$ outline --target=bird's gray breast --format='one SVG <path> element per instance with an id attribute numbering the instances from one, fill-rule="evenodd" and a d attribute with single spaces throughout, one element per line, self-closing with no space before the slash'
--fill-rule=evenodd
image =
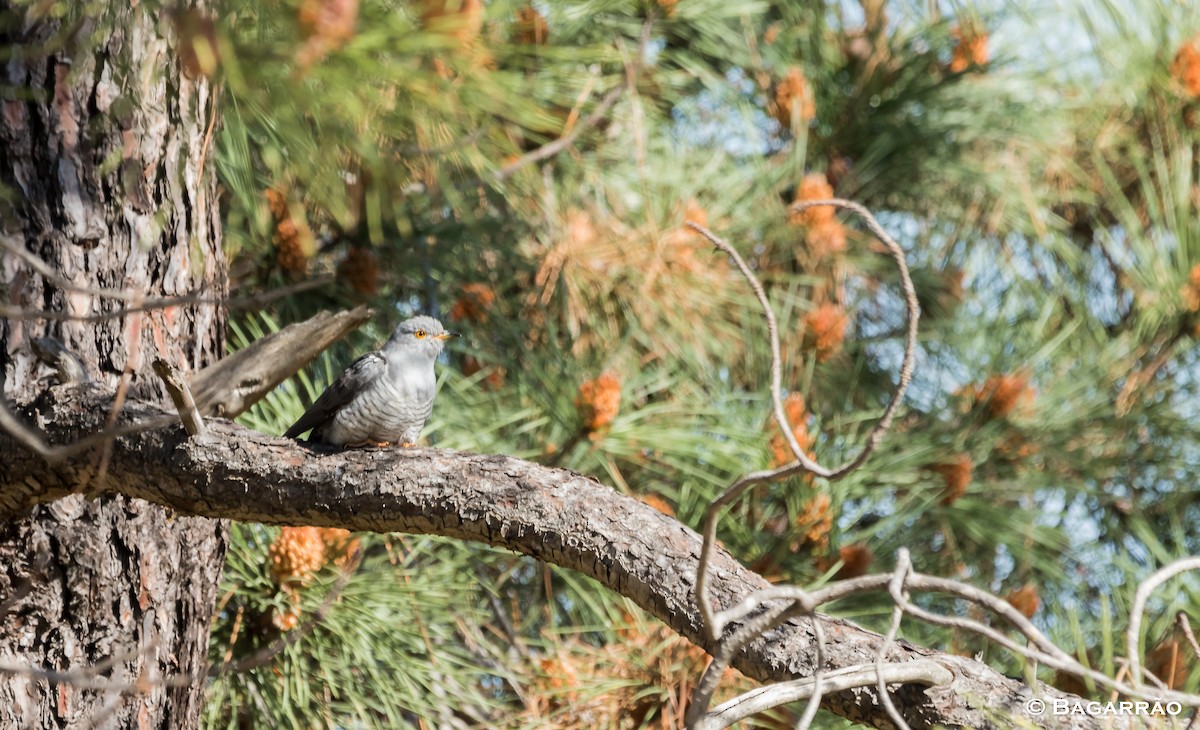
<path id="1" fill-rule="evenodd" d="M 355 443 L 364 441 L 415 442 L 431 412 L 436 386 L 432 362 L 423 368 L 424 363 L 401 362 L 391 364 L 381 376 L 370 383 L 335 416 L 330 435 L 338 443 Z"/>

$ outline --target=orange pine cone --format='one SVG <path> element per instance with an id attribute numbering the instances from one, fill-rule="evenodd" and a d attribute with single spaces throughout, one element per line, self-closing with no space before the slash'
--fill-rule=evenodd
<path id="1" fill-rule="evenodd" d="M 803 542 L 792 546 L 793 550 L 797 550 L 804 546 L 810 546 L 818 552 L 823 551 L 828 547 L 830 534 L 833 526 L 833 517 L 830 497 L 823 493 L 818 493 L 805 504 L 803 512 L 796 518 L 796 527 L 801 531 Z"/>
<path id="2" fill-rule="evenodd" d="M 283 527 L 278 536 L 268 549 L 268 557 L 270 573 L 275 583 L 280 586 L 307 582 L 325 563 L 325 543 L 320 528 L 308 526 Z"/>
<path id="3" fill-rule="evenodd" d="M 818 361 L 823 362 L 828 360 L 840 351 L 845 339 L 848 316 L 841 306 L 830 303 L 821 305 L 807 313 L 804 319 L 804 343 L 813 350 Z"/>
<path id="4" fill-rule="evenodd" d="M 309 260 L 306 248 L 303 244 L 303 240 L 298 228 L 290 218 L 277 224 L 275 236 L 276 250 L 276 262 L 280 269 L 292 274 L 301 275 L 307 272 Z"/>
<path id="5" fill-rule="evenodd" d="M 779 468 L 796 460 L 789 444 L 782 434 L 777 433 L 772 438 L 770 445 L 772 460 L 772 468 Z M 797 425 L 794 424 L 793 433 L 801 447 L 808 453 L 808 448 L 811 444 L 805 426 L 803 422 Z"/>
<path id="6" fill-rule="evenodd" d="M 292 217 L 287 195 L 278 189 L 269 188 L 265 192 L 269 210 L 276 221 L 276 227 L 274 233 L 274 242 L 276 249 L 276 262 L 281 269 L 291 274 L 304 274 L 307 270 L 309 261 L 316 252 L 316 242 L 306 224 Z"/>
<path id="7" fill-rule="evenodd" d="M 865 543 L 856 543 L 848 546 L 844 546 L 839 549 L 839 560 L 843 564 L 834 577 L 838 580 L 843 580 L 860 577 L 867 574 L 874 559 L 873 553 Z"/>
<path id="8" fill-rule="evenodd" d="M 355 561 L 360 548 L 360 539 L 344 528 L 319 528 L 324 547 L 324 559 L 326 563 L 332 562 L 339 568 L 343 570 L 352 565 Z"/>
<path id="9" fill-rule="evenodd" d="M 298 22 L 305 40 L 295 54 L 295 62 L 300 72 L 305 70 L 345 44 L 356 33 L 358 6 L 358 0 L 303 0 L 298 13 Z"/>
<path id="10" fill-rule="evenodd" d="M 967 453 L 961 453 L 952 461 L 933 465 L 929 467 L 944 478 L 944 486 L 940 503 L 945 506 L 952 505 L 965 494 L 973 475 L 973 461 Z"/>
<path id="11" fill-rule="evenodd" d="M 1189 272 L 1188 281 L 1180 290 L 1182 300 L 1184 307 L 1187 311 L 1194 312 L 1200 311 L 1200 264 L 1195 264 Z M 1200 75 L 1200 69 L 1196 72 Z"/>
<path id="12" fill-rule="evenodd" d="M 812 444 L 811 439 L 807 431 L 807 413 L 805 400 L 800 393 L 791 393 L 784 399 L 784 407 L 787 418 L 792 427 L 794 436 L 798 444 L 807 451 Z M 795 458 L 788 443 L 783 434 L 778 432 L 778 425 L 773 417 L 769 420 L 776 432 L 770 443 L 772 458 L 772 465 L 776 468 L 792 462 Z"/>
<path id="13" fill-rule="evenodd" d="M 823 173 L 810 173 L 804 177 L 796 188 L 795 197 L 795 202 L 830 199 L 835 197 L 835 191 Z M 795 212 L 789 213 L 789 222 L 795 225 L 801 225 L 813 227 L 836 220 L 836 209 L 831 206 L 818 206 Z"/>
<path id="14" fill-rule="evenodd" d="M 477 282 L 463 285 L 461 296 L 455 302 L 448 315 L 452 321 L 467 321 L 479 323 L 488 322 L 488 313 L 497 298 L 493 289 L 485 283 Z"/>
<path id="15" fill-rule="evenodd" d="M 763 33 L 763 41 L 765 45 L 772 45 L 778 40 L 781 30 L 781 23 L 777 21 L 769 25 Z"/>
<path id="16" fill-rule="evenodd" d="M 791 129 L 795 123 L 797 126 L 805 124 L 815 116 L 815 103 L 805 75 L 799 67 L 791 67 L 784 78 L 777 83 L 773 98 L 768 104 L 768 111 L 784 128 Z"/>
<path id="17" fill-rule="evenodd" d="M 268 204 L 268 208 L 272 215 L 277 221 L 285 219 L 289 217 L 289 212 L 287 198 L 283 192 L 275 188 L 267 188 L 264 193 Z"/>
<path id="18" fill-rule="evenodd" d="M 1006 597 L 1006 601 L 1027 618 L 1032 618 L 1037 611 L 1040 605 L 1040 596 L 1035 584 L 1031 582 L 1027 582 L 1024 586 L 1012 592 Z"/>
<path id="19" fill-rule="evenodd" d="M 463 49 L 469 48 L 478 36 L 483 26 L 484 5 L 481 0 L 423 0 L 422 20 L 425 28 L 430 32 L 454 37 Z"/>
<path id="20" fill-rule="evenodd" d="M 1005 375 L 993 375 L 975 390 L 975 402 L 986 406 L 987 415 L 992 418 L 1003 418 L 1019 407 L 1026 408 L 1031 404 L 1034 394 L 1029 384 L 1029 377 L 1025 372 Z"/>
<path id="21" fill-rule="evenodd" d="M 358 0 L 303 0 L 298 12 L 298 21 L 305 38 L 319 38 L 327 43 L 331 48 L 339 46 L 354 35 L 357 21 Z"/>
<path id="22" fill-rule="evenodd" d="M 494 391 L 499 390 L 504 387 L 506 380 L 506 370 L 498 366 L 493 366 L 485 377 L 484 381 L 488 389 Z"/>
<path id="23" fill-rule="evenodd" d="M 545 17 L 532 6 L 527 4 L 519 10 L 516 15 L 515 32 L 513 38 L 515 43 L 527 45 L 546 45 L 548 38 L 548 25 Z"/>
<path id="24" fill-rule="evenodd" d="M 808 249 L 816 260 L 820 260 L 837 255 L 845 251 L 847 240 L 847 234 L 844 225 L 836 218 L 831 220 L 819 223 L 809 228 L 806 237 Z"/>
<path id="25" fill-rule="evenodd" d="M 606 428 L 614 421 L 619 411 L 620 393 L 620 382 L 613 374 L 605 373 L 580 385 L 575 403 L 586 431 L 593 434 Z"/>
<path id="26" fill-rule="evenodd" d="M 1178 51 L 1172 62 L 1170 69 L 1171 74 L 1176 81 L 1187 94 L 1192 97 L 1200 97 L 1200 35 L 1197 35 L 1183 45 Z"/>
<path id="27" fill-rule="evenodd" d="M 807 415 L 806 402 L 804 396 L 798 392 L 793 392 L 784 397 L 783 403 L 784 411 L 789 423 L 794 427 L 798 423 L 803 422 Z"/>
<path id="28" fill-rule="evenodd" d="M 970 68 L 986 65 L 989 59 L 988 44 L 988 35 L 984 30 L 960 26 L 951 32 L 956 40 L 949 69 L 955 73 L 960 73 Z"/>

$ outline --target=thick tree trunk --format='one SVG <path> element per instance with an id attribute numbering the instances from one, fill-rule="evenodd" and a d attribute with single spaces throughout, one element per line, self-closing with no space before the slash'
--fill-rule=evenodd
<path id="1" fill-rule="evenodd" d="M 47 263 L 56 276 L 40 273 L 11 251 L 4 251 L 0 276 L 8 305 L 85 317 L 110 313 L 137 303 L 107 296 L 106 289 L 151 298 L 202 293 L 216 298 L 224 293 L 226 277 L 213 178 L 203 173 L 205 150 L 211 151 L 212 90 L 207 80 L 182 74 L 170 22 L 153 3 L 113 3 L 62 19 L 45 15 L 48 4 L 0 5 L 2 44 L 13 52 L 3 67 L 0 118 L 0 235 Z M 221 520 L 177 517 L 170 509 L 120 495 L 92 498 L 76 495 L 0 524 L 0 653 L 1 659 L 61 672 L 113 662 L 112 678 L 129 682 L 198 671 L 206 655 L 208 629 L 224 553 L 226 526 Z M 223 348 L 224 314 L 216 304 L 197 304 L 89 321 L 33 318 L 4 320 L 0 325 L 5 398 L 27 402 L 46 387 L 49 370 L 34 357 L 33 338 L 54 337 L 80 356 L 89 377 L 115 387 L 127 379 L 130 396 L 157 398 L 160 390 L 149 364 L 159 355 L 186 372 L 219 358 Z M 32 676 L 0 674 L 0 727 L 86 727 L 94 724 L 173 728 L 196 726 L 202 708 L 203 682 L 122 693 L 47 682 Z"/>

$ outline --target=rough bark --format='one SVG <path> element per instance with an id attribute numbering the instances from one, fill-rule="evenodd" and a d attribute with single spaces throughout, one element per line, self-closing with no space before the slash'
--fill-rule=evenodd
<path id="1" fill-rule="evenodd" d="M 180 426 L 125 437 L 116 442 L 107 476 L 97 480 L 86 460 L 51 466 L 0 433 L 0 449 L 17 456 L 0 466 L 0 515 L 77 492 L 81 481 L 171 507 L 181 513 L 278 524 L 308 524 L 383 532 L 397 531 L 445 535 L 506 548 L 582 572 L 646 608 L 679 633 L 710 651 L 714 648 L 702 632 L 692 593 L 701 541 L 696 533 L 678 522 L 587 477 L 499 455 L 478 455 L 425 449 L 331 452 L 210 419 L 206 438 L 189 440 Z M 971 659 L 931 651 L 900 642 L 892 659 L 928 657 L 948 668 L 956 678 L 951 685 L 934 689 L 904 688 L 895 697 L 912 728 L 937 726 L 1010 727 L 1015 717 L 1037 726 L 1094 727 L 1090 718 L 1032 716 L 1024 709 L 1031 690 Z M 809 676 L 816 656 L 811 629 L 797 621 L 752 644 L 734 663 L 748 675 L 766 681 Z M 58 442 L 99 428 L 96 404 L 105 402 L 106 394 L 96 388 L 56 389 L 23 414 Z M 881 637 L 845 621 L 825 618 L 830 669 L 872 661 Z M 714 567 L 713 597 L 721 607 L 768 583 L 723 552 Z M 836 714 L 879 727 L 891 726 L 872 689 L 831 695 L 824 705 Z M 163 409 L 135 403 L 125 410 L 129 418 L 159 418 Z M 1042 686 L 1046 699 L 1066 695 Z"/>
<path id="2" fill-rule="evenodd" d="M 222 296 L 226 284 L 214 180 L 203 172 L 213 102 L 208 82 L 182 75 L 170 23 L 154 3 L 66 4 L 67 17 L 59 17 L 56 4 L 0 4 L 0 42 L 9 53 L 0 75 L 0 183 L 9 193 L 0 197 L 0 234 L 47 263 L 54 272 L 43 276 L 10 250 L 0 260 L 0 286 L 11 306 L 91 317 L 130 305 L 102 290 L 119 290 L 148 298 L 188 295 Z M 224 553 L 225 523 L 219 520 L 175 517 L 171 509 L 118 494 L 91 500 L 78 496 L 36 508 L 16 520 L 0 523 L 0 597 L 23 593 L 0 618 L 0 658 L 67 672 L 117 657 L 114 674 L 128 679 L 195 670 L 205 660 L 209 622 Z M 149 363 L 161 356 L 187 373 L 218 358 L 223 351 L 224 315 L 215 304 L 198 304 L 91 321 L 12 319 L 0 323 L 0 363 L 6 397 L 25 400 L 45 387 L 46 368 L 34 358 L 33 338 L 54 337 L 79 356 L 90 378 L 112 389 L 126 376 L 130 396 L 153 398 L 161 393 Z M 101 723 L 122 726 L 177 728 L 197 724 L 204 687 L 157 687 L 147 693 L 109 694 L 12 675 L 0 675 L 0 727 L 73 727 Z"/>

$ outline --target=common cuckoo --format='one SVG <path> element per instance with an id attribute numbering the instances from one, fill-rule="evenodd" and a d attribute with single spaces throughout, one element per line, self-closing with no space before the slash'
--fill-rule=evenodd
<path id="1" fill-rule="evenodd" d="M 417 316 L 402 322 L 381 349 L 364 355 L 353 362 L 320 396 L 298 421 L 287 430 L 285 437 L 294 438 L 311 429 L 309 443 L 322 443 L 350 447 L 366 445 L 385 446 L 394 443 L 409 447 L 415 444 L 432 409 L 436 386 L 434 362 L 443 349 L 445 340 L 459 334 L 446 331 L 438 320 L 427 316 Z"/>

